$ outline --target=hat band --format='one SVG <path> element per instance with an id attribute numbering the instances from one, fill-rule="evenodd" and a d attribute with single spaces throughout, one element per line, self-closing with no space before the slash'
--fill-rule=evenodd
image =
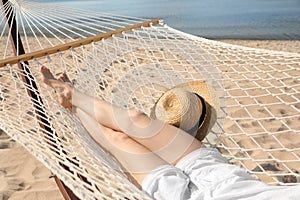
<path id="1" fill-rule="evenodd" d="M 204 97 L 202 97 L 196 93 L 192 93 L 194 94 L 200 99 L 202 106 L 202 112 L 200 117 L 198 121 L 198 123 L 196 123 L 194 127 L 189 130 L 188 133 L 194 136 L 195 136 L 195 133 L 196 135 L 198 129 L 202 126 L 205 120 L 206 114 L 207 110 L 206 112 L 206 107 L 205 100 L 202 98 Z"/>

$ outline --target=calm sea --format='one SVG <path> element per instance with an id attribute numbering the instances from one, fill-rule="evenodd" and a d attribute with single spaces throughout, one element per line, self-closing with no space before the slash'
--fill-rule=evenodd
<path id="1" fill-rule="evenodd" d="M 112 13 L 132 16 L 146 18 L 162 18 L 169 26 L 192 34 L 209 38 L 222 38 L 245 39 L 300 39 L 300 0 L 85 0 L 38 0 L 36 1 L 51 3 L 59 5 Z"/>

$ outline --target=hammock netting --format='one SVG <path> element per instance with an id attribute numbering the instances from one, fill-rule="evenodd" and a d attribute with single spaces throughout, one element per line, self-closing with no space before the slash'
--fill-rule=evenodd
<path id="1" fill-rule="evenodd" d="M 96 96 L 122 108 L 133 108 L 149 114 L 155 102 L 167 89 L 188 81 L 199 80 L 204 81 L 215 89 L 220 103 L 217 121 L 204 142 L 208 146 L 216 146 L 230 162 L 243 167 L 263 181 L 272 185 L 297 185 L 300 181 L 300 62 L 300 54 L 255 49 L 221 43 L 190 35 L 168 27 L 162 20 L 131 27 L 150 20 L 60 7 L 48 4 L 17 0 L 11 0 L 1 6 L 2 12 L 0 22 L 1 31 L 0 40 L 1 49 L 0 88 L 0 128 L 20 143 L 57 176 L 81 199 L 149 199 L 146 195 L 137 188 L 122 170 L 122 166 L 108 153 L 103 150 L 89 135 L 77 117 L 66 110 L 57 103 L 55 93 L 42 83 L 39 71 L 43 64 L 57 75 L 65 70 L 77 89 L 85 93 Z M 21 56 L 17 61 L 10 40 L 14 30 L 22 41 L 26 54 L 33 53 L 24 60 Z M 13 31 L 8 22 L 14 18 L 17 26 Z M 92 38 L 90 42 L 80 42 L 75 47 L 72 42 Z M 97 37 L 106 33 L 113 33 L 108 37 Z M 55 48 L 67 43 L 67 48 Z M 52 49 L 52 53 L 46 53 L 42 50 Z"/>

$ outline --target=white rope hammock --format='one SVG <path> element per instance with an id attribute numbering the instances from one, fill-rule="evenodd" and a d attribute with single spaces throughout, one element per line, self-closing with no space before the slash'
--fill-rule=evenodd
<path id="1" fill-rule="evenodd" d="M 161 21 L 144 19 L 78 10 L 22 0 L 11 0 L 0 7 L 2 11 L 0 22 L 1 31 L 0 40 L 1 54 L 0 67 L 0 128 L 6 131 L 9 135 L 22 144 L 72 190 L 81 199 L 145 199 L 149 198 L 130 182 L 115 159 L 99 147 L 85 130 L 78 119 L 63 108 L 56 101 L 55 94 L 41 83 L 39 71 L 41 65 L 45 65 L 56 73 L 66 71 L 77 88 L 86 93 L 97 96 L 120 107 L 137 109 L 149 114 L 154 103 L 166 89 L 181 83 L 193 80 L 202 80 L 214 87 L 220 98 L 221 106 L 217 122 L 205 141 L 206 145 L 216 145 L 232 163 L 245 167 L 248 171 L 267 183 L 275 185 L 294 185 L 300 182 L 300 58 L 300 54 L 270 51 L 241 47 L 208 40 L 180 32 L 167 26 Z M 10 42 L 12 29 L 7 23 L 15 17 L 17 37 L 23 40 L 24 49 L 27 54 L 16 57 Z M 27 69 L 22 71 L 18 67 L 17 62 Z M 35 94 L 41 98 L 34 99 Z M 27 82 L 23 83 L 26 76 Z"/>

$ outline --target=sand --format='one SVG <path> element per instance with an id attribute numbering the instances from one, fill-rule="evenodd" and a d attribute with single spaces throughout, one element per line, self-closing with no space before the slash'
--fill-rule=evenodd
<path id="1" fill-rule="evenodd" d="M 13 140 L 2 131 L 0 130 L 0 200 L 12 199 L 10 200 L 17 199 L 26 199 L 30 200 L 37 199 L 41 200 L 54 199 L 63 199 L 60 193 L 58 190 L 53 178 L 50 179 L 51 172 L 46 168 L 34 157 L 28 152 L 19 144 Z"/>
<path id="2" fill-rule="evenodd" d="M 46 168 L 19 144 L 13 140 L 2 131 L 0 129 L 0 200 L 9 199 L 26 199 L 35 200 L 50 199 L 48 200 L 57 199 L 63 199 L 55 183 L 53 178 L 49 178 L 51 172 Z M 273 50 L 286 51 L 300 53 L 300 41 L 268 41 L 246 40 L 221 40 L 224 42 L 246 46 Z"/>
<path id="3" fill-rule="evenodd" d="M 256 48 L 267 49 L 277 51 L 283 51 L 296 53 L 300 53 L 300 41 L 292 40 L 233 40 L 225 39 L 223 40 L 219 40 L 219 41 L 227 43 L 239 45 L 249 47 Z"/>

